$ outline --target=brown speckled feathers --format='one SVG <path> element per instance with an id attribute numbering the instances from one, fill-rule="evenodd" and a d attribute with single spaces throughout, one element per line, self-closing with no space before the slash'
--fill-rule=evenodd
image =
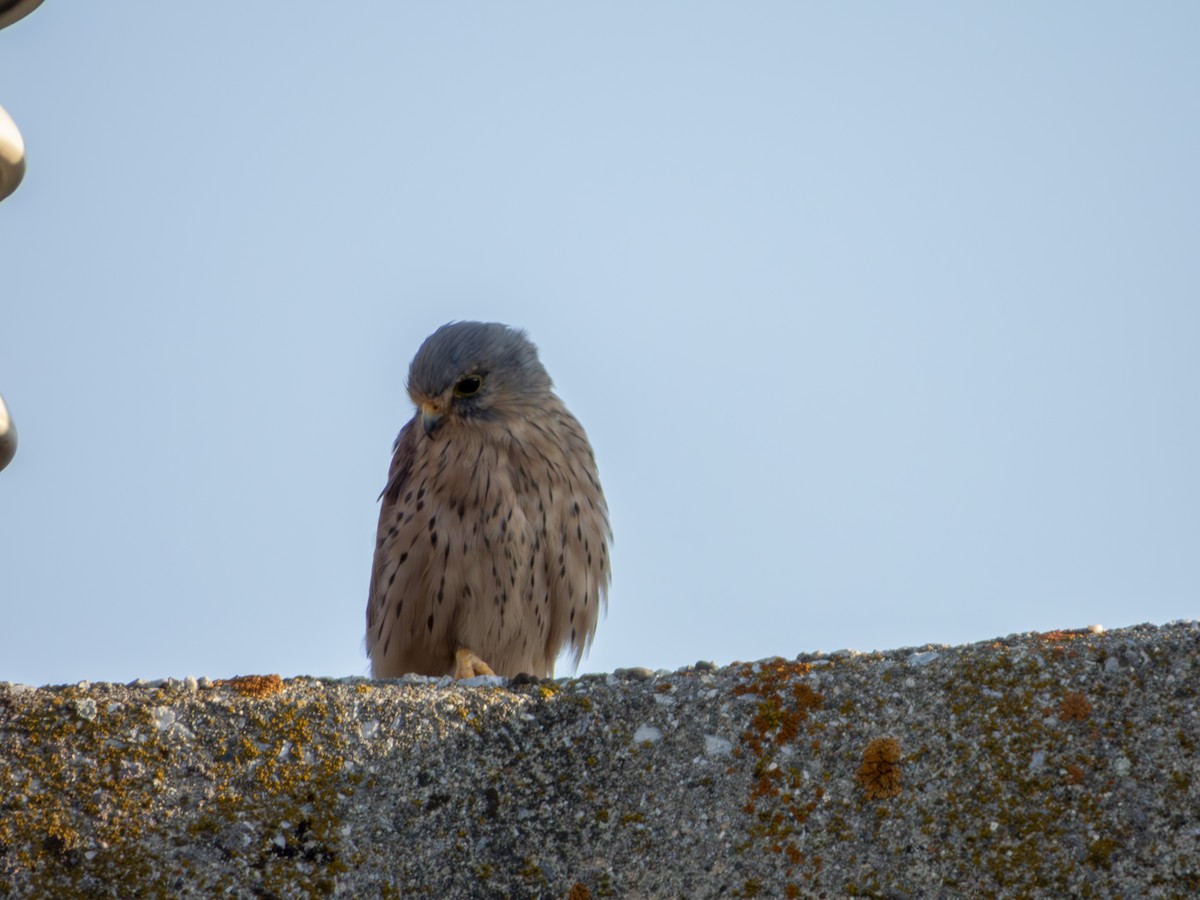
<path id="1" fill-rule="evenodd" d="M 559 652 L 569 647 L 576 663 L 590 642 L 607 595 L 609 522 L 593 454 L 584 430 L 551 389 L 552 385 L 525 334 L 502 325 L 468 322 L 445 325 L 426 340 L 410 367 L 408 392 L 419 409 L 398 436 L 382 502 L 368 603 L 366 642 L 374 677 L 391 677 L 407 672 L 435 675 L 454 673 L 456 648 L 468 647 L 501 675 L 550 675 Z"/>

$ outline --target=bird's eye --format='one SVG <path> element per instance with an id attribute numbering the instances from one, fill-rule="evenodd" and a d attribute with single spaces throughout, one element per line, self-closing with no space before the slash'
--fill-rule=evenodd
<path id="1" fill-rule="evenodd" d="M 468 397 L 478 393 L 483 383 L 483 379 L 481 375 L 472 375 L 463 378 L 455 384 L 454 393 L 455 397 Z"/>

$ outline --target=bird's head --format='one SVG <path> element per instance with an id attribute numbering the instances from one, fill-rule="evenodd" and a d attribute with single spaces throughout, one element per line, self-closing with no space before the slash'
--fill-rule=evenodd
<path id="1" fill-rule="evenodd" d="M 522 331 L 498 323 L 454 322 L 442 326 L 425 340 L 410 365 L 407 387 L 410 396 L 417 408 L 426 434 L 430 435 L 440 428 L 451 424 L 500 420 L 524 416 L 527 409 L 543 402 L 553 386 L 551 380 L 538 358 L 537 350 Z"/>

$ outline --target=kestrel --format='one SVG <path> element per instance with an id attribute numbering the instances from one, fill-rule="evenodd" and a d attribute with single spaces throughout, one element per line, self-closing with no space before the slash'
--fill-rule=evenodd
<path id="1" fill-rule="evenodd" d="M 610 524 L 592 449 L 581 425 L 552 390 L 552 382 L 524 332 L 497 323 L 459 322 L 444 325 L 425 340 L 410 365 L 406 390 L 418 410 L 397 436 L 381 507 L 367 610 L 366 644 L 374 677 L 393 677 L 405 673 L 467 677 L 482 674 L 550 676 L 559 652 L 569 646 L 576 665 L 591 641 L 608 592 Z"/>

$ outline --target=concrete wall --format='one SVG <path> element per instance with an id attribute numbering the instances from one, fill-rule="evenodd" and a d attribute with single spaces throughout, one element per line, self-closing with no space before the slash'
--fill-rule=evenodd
<path id="1" fill-rule="evenodd" d="M 650 673 L 642 670 L 532 684 L 249 678 L 214 684 L 191 679 L 124 686 L 101 684 L 38 688 L 0 684 L 0 894 L 19 896 L 293 896 L 729 897 L 1200 896 L 1200 625 L 1178 623 L 1108 632 L 1029 634 L 963 647 L 934 647 Z"/>

